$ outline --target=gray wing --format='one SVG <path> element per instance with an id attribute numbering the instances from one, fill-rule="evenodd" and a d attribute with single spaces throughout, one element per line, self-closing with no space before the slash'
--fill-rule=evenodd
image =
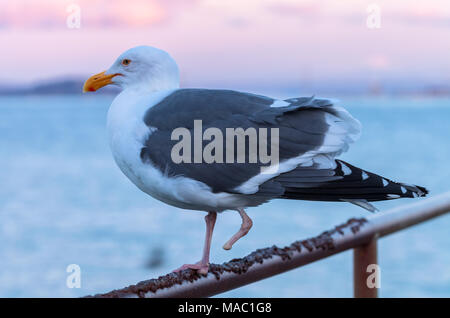
<path id="1" fill-rule="evenodd" d="M 284 191 L 278 182 L 273 182 L 272 178 L 302 166 L 320 169 L 333 169 L 335 164 L 332 158 L 348 148 L 348 144 L 357 138 L 360 128 L 360 124 L 343 109 L 335 106 L 330 100 L 311 98 L 299 98 L 289 99 L 281 102 L 271 98 L 257 95 L 226 90 L 179 89 L 148 110 L 143 120 L 147 126 L 152 127 L 152 132 L 141 149 L 141 158 L 143 162 L 151 163 L 170 177 L 183 176 L 203 182 L 211 188 L 213 192 L 223 192 L 247 194 L 256 194 L 272 197 L 279 196 Z M 225 138 L 227 128 L 260 129 L 266 127 L 269 141 L 271 128 L 279 128 L 279 167 L 272 173 L 261 174 L 261 168 L 268 165 L 261 162 L 249 163 L 253 153 L 246 142 L 244 163 L 237 163 L 237 151 L 235 147 L 233 163 L 217 163 L 194 163 L 194 155 L 192 151 L 190 163 L 174 163 L 171 157 L 172 147 L 180 141 L 171 139 L 172 131 L 180 127 L 188 129 L 191 134 L 191 149 L 194 149 L 194 120 L 202 120 L 202 129 L 215 128 L 219 129 Z M 211 141 L 202 140 L 202 150 Z M 267 142 L 267 152 L 271 153 L 271 143 Z M 223 154 L 226 154 L 226 142 L 223 142 Z M 282 107 L 270 107 L 281 103 Z"/>

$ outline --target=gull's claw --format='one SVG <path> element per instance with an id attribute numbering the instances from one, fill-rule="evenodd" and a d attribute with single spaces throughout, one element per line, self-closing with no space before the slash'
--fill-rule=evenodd
<path id="1" fill-rule="evenodd" d="M 201 274 L 206 274 L 208 273 L 209 265 L 207 264 L 195 263 L 197 264 L 185 264 L 178 268 L 173 271 L 174 272 L 179 272 L 186 269 L 190 269 L 197 270 L 198 273 Z"/>

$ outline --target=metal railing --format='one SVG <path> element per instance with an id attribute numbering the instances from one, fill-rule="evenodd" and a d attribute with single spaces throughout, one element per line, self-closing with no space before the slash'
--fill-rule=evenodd
<path id="1" fill-rule="evenodd" d="M 368 276 L 367 266 L 371 264 L 377 264 L 377 240 L 382 237 L 444 214 L 450 211 L 450 191 L 444 194 L 376 214 L 367 218 L 351 219 L 346 223 L 324 232 L 317 237 L 295 242 L 285 248 L 272 247 L 258 250 L 241 259 L 236 259 L 221 265 L 211 264 L 207 275 L 199 275 L 193 270 L 185 270 L 179 273 L 171 273 L 158 278 L 145 281 L 119 290 L 115 290 L 108 293 L 95 295 L 95 297 L 207 297 L 219 294 L 302 266 L 350 249 L 354 249 L 354 297 L 377 297 L 378 288 L 370 288 L 367 283 Z"/>

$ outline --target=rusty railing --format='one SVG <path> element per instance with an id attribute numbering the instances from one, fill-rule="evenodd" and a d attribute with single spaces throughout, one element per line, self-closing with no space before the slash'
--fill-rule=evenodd
<path id="1" fill-rule="evenodd" d="M 171 273 L 156 279 L 152 279 L 118 290 L 96 295 L 93 297 L 207 297 L 219 294 L 302 266 L 350 249 L 354 249 L 354 297 L 377 297 L 378 289 L 371 284 L 366 283 L 372 274 L 367 267 L 373 264 L 377 265 L 377 239 L 444 214 L 450 211 L 450 191 L 444 194 L 376 214 L 367 218 L 351 219 L 344 224 L 340 225 L 313 238 L 295 242 L 285 248 L 272 247 L 258 250 L 241 259 L 235 259 L 221 265 L 211 264 L 208 275 L 200 275 L 192 270 L 185 270 L 179 273 Z"/>

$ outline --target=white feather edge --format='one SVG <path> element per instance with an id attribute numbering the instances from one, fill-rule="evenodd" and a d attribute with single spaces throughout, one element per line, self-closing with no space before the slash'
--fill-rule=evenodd
<path id="1" fill-rule="evenodd" d="M 306 167 L 311 166 L 315 163 L 319 163 L 319 169 L 334 169 L 336 165 L 334 158 L 344 152 L 348 150 L 350 144 L 356 141 L 361 136 L 361 123 L 356 119 L 346 110 L 339 106 L 331 106 L 337 115 L 326 112 L 325 119 L 329 126 L 329 129 L 326 134 L 322 145 L 316 149 L 307 152 L 297 157 L 288 159 L 276 165 L 266 168 L 264 171 L 253 177 L 234 189 L 236 191 L 243 194 L 253 194 L 259 191 L 259 185 L 283 173 L 288 172 L 294 169 L 298 166 Z"/>

